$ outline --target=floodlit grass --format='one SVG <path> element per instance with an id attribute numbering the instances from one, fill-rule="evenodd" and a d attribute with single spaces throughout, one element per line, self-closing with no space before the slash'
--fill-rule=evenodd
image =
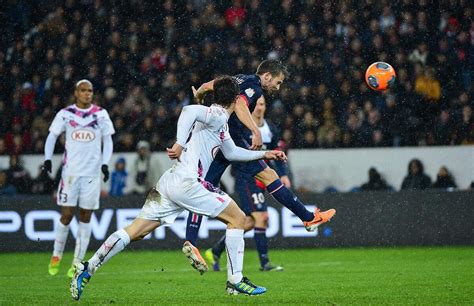
<path id="1" fill-rule="evenodd" d="M 474 305 L 474 247 L 440 247 L 433 248 L 326 249 L 298 250 L 272 250 L 270 254 L 272 261 L 285 267 L 285 272 L 259 272 L 256 252 L 252 250 L 246 251 L 245 273 L 254 283 L 267 287 L 268 291 L 265 295 L 256 297 L 238 296 L 227 296 L 225 292 L 226 272 L 209 272 L 201 276 L 189 266 L 183 255 L 177 251 L 134 252 L 126 251 L 115 257 L 98 271 L 84 291 L 80 304 L 177 304 L 186 305 L 235 304 L 287 304 L 296 305 L 337 304 L 341 305 L 354 304 L 421 304 L 425 305 L 442 304 L 453 304 Z M 53 278 L 46 273 L 50 253 L 9 253 L 0 255 L 0 304 L 61 304 L 78 303 L 71 299 L 69 292 L 69 279 L 65 276 L 72 254 L 66 254 L 59 274 Z"/>

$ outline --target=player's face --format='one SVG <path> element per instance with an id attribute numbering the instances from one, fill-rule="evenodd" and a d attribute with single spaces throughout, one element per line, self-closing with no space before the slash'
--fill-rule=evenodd
<path id="1" fill-rule="evenodd" d="M 269 94 L 273 94 L 278 91 L 285 78 L 283 73 L 281 73 L 276 76 L 274 76 L 270 73 L 265 73 L 263 76 L 263 80 L 262 85 L 263 89 Z"/>
<path id="2" fill-rule="evenodd" d="M 92 102 L 93 94 L 93 90 L 91 85 L 87 83 L 81 83 L 76 89 L 74 94 L 76 99 L 77 103 L 86 104 L 91 104 Z"/>

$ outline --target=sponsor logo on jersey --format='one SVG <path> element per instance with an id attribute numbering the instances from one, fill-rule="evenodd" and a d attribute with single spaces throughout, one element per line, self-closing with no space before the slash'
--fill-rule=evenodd
<path id="1" fill-rule="evenodd" d="M 77 130 L 72 132 L 71 137 L 74 140 L 80 142 L 89 142 L 94 140 L 95 139 L 95 135 L 92 131 L 81 129 L 82 130 Z"/>
<path id="2" fill-rule="evenodd" d="M 247 88 L 245 91 L 245 92 L 248 97 L 252 97 L 255 93 L 255 91 L 251 88 Z"/>

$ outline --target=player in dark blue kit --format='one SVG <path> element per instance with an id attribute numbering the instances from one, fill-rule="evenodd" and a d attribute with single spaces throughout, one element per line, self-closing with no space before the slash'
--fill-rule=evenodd
<path id="1" fill-rule="evenodd" d="M 247 217 L 245 230 L 248 231 L 254 228 L 254 237 L 260 261 L 260 269 L 263 271 L 283 271 L 282 267 L 271 263 L 268 254 L 268 243 L 266 235 L 266 231 L 268 227 L 268 213 L 264 195 L 265 191 L 265 186 L 252 176 L 239 170 L 239 164 L 231 163 L 235 171 L 235 189 L 238 194 L 240 199 L 239 204 L 240 208 L 246 213 Z M 262 149 L 279 150 L 280 135 L 276 127 L 270 122 L 264 119 L 266 105 L 264 100 L 258 100 L 252 115 L 261 133 L 263 144 Z M 225 235 L 210 249 L 205 252 L 205 258 L 212 264 L 214 271 L 220 271 L 219 259 L 225 248 Z M 275 162 L 271 161 L 272 168 L 276 171 L 284 185 L 289 188 L 291 185 L 288 175 L 288 170 L 287 163 L 280 161 Z M 249 143 L 251 140 L 251 134 L 249 130 L 246 134 Z"/>
<path id="2" fill-rule="evenodd" d="M 235 75 L 240 87 L 240 94 L 235 106 L 235 111 L 228 120 L 230 134 L 237 146 L 249 149 L 260 149 L 263 143 L 260 131 L 251 114 L 254 110 L 258 101 L 264 101 L 263 93 L 271 94 L 279 90 L 287 74 L 286 66 L 275 60 L 265 60 L 258 66 L 256 74 L 250 75 Z M 262 182 L 266 189 L 276 200 L 289 209 L 302 220 L 307 231 L 315 231 L 318 226 L 330 220 L 334 215 L 336 211 L 332 209 L 323 212 L 318 209 L 313 213 L 307 210 L 302 202 L 284 185 L 275 171 L 269 167 L 263 160 L 236 164 L 236 168 L 239 172 L 257 179 Z M 222 175 L 230 162 L 226 160 L 222 153 L 218 152 L 207 174 L 205 180 L 218 187 Z M 196 245 L 198 232 L 202 218 L 189 214 L 186 235 L 186 243 Z M 193 87 L 194 95 L 198 102 L 201 102 L 206 93 L 213 90 L 214 79 L 200 86 L 197 90 Z M 252 143 L 248 143 L 247 138 L 248 130 L 250 130 Z"/>

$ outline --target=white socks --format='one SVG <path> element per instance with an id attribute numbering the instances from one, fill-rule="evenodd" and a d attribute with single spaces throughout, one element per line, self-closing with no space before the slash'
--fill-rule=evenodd
<path id="1" fill-rule="evenodd" d="M 74 264 L 81 262 L 83 259 L 87 250 L 88 245 L 90 240 L 91 232 L 91 225 L 92 224 L 88 223 L 79 222 L 78 229 L 78 233 L 77 233 L 75 249 L 73 263 Z"/>
<path id="2" fill-rule="evenodd" d="M 69 225 L 65 225 L 60 222 L 62 221 L 59 221 L 56 229 L 55 236 L 53 254 L 53 256 L 58 256 L 56 257 L 62 258 L 65 246 L 65 245 L 69 231 Z"/>
<path id="3" fill-rule="evenodd" d="M 120 229 L 109 236 L 107 239 L 97 251 L 89 261 L 89 265 L 88 270 L 92 276 L 98 268 L 109 260 L 115 255 L 124 249 L 130 242 L 130 237 L 124 229 Z"/>
<path id="4" fill-rule="evenodd" d="M 242 274 L 243 266 L 245 244 L 243 236 L 245 231 L 242 229 L 226 229 L 226 236 L 225 241 L 227 252 L 227 260 L 228 280 L 230 283 L 235 284 L 241 281 L 243 276 Z"/>

